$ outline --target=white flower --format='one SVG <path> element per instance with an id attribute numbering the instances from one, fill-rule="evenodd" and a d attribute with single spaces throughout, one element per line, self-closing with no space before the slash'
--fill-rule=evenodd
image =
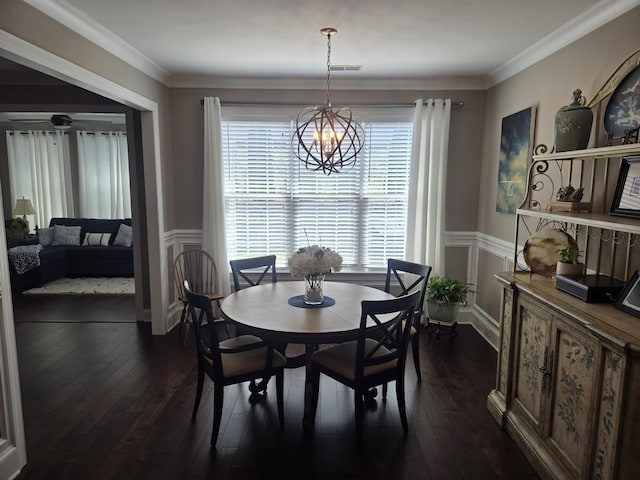
<path id="1" fill-rule="evenodd" d="M 295 277 L 303 277 L 309 275 L 314 275 L 323 274 L 340 271 L 343 259 L 338 253 L 333 251 L 326 247 L 321 247 L 316 245 L 300 248 L 288 261 L 290 274 Z"/>

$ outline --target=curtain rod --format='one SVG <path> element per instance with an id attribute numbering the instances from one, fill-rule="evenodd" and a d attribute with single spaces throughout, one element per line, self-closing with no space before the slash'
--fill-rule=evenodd
<path id="1" fill-rule="evenodd" d="M 267 107 L 292 106 L 299 107 L 309 105 L 309 103 L 297 102 L 282 102 L 278 103 L 266 102 L 253 102 L 231 101 L 221 101 L 221 106 L 244 106 Z M 394 104 L 359 104 L 349 103 L 349 106 L 356 107 L 370 107 L 393 108 L 402 108 L 413 107 L 416 103 Z M 452 101 L 451 104 L 454 107 L 464 107 L 464 100 Z M 204 99 L 200 99 L 200 104 L 204 105 Z"/>
<path id="2" fill-rule="evenodd" d="M 89 135 L 94 135 L 98 134 L 103 135 L 111 135 L 114 133 L 122 133 L 125 137 L 127 132 L 113 131 L 104 131 L 100 132 L 88 131 L 82 131 Z M 35 130 L 36 132 L 40 132 L 43 134 L 49 134 L 53 135 L 59 132 L 49 130 Z M 16 132 L 20 134 L 21 135 L 29 135 L 29 131 L 25 131 L 20 130 Z M 70 132 L 67 130 L 60 132 L 60 133 L 67 136 Z M 16 131 L 11 131 L 8 135 L 15 135 Z"/>

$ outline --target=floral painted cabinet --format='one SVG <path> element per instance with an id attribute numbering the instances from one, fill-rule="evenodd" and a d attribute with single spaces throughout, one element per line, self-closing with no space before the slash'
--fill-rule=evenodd
<path id="1" fill-rule="evenodd" d="M 503 285 L 500 344 L 497 367 L 496 387 L 488 396 L 488 409 L 500 426 L 510 434 L 542 478 L 594 480 L 640 478 L 640 457 L 637 445 L 640 435 L 640 321 L 606 304 L 588 304 L 555 289 L 553 283 L 532 278 L 525 274 L 505 273 L 496 275 Z"/>
<path id="2" fill-rule="evenodd" d="M 545 429 L 546 440 L 551 451 L 566 461 L 567 467 L 575 473 L 578 478 L 584 478 L 589 464 L 591 431 L 593 430 L 593 421 L 597 406 L 594 401 L 596 393 L 596 383 L 599 378 L 600 355 L 597 340 L 580 333 L 566 323 L 554 318 L 552 322 L 552 332 L 549 352 L 545 374 L 548 380 L 544 388 L 549 401 L 548 416 L 549 423 Z"/>
<path id="3" fill-rule="evenodd" d="M 516 317 L 517 321 L 516 368 L 514 372 L 513 409 L 527 422 L 541 434 L 543 426 L 546 407 L 547 376 L 542 371 L 547 363 L 549 354 L 548 340 L 550 332 L 551 315 L 531 302 L 522 300 L 517 303 Z"/>
<path id="4" fill-rule="evenodd" d="M 513 398 L 513 409 L 547 444 L 550 452 L 576 474 L 578 479 L 583 477 L 590 445 L 589 441 L 593 423 L 595 384 L 597 380 L 599 354 L 597 342 L 554 316 L 549 311 L 522 298 L 517 304 L 518 338 Z"/>

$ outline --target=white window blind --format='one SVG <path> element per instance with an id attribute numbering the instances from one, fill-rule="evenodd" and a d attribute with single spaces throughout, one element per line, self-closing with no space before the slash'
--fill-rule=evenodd
<path id="1" fill-rule="evenodd" d="M 343 266 L 356 268 L 385 267 L 387 257 L 404 258 L 407 203 L 412 127 L 411 122 L 369 122 L 364 124 L 366 139 L 363 151 L 352 169 L 328 176 L 320 172 L 308 171 L 291 153 L 292 122 L 286 121 L 235 121 L 223 121 L 223 154 L 225 165 L 225 205 L 228 255 L 231 259 L 270 254 L 276 254 L 280 266 L 286 265 L 288 258 L 300 247 L 309 244 L 319 244 L 338 251 L 344 259 Z"/>

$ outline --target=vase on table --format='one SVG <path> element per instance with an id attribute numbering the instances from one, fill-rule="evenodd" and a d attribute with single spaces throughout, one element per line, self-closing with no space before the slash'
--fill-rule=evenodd
<path id="1" fill-rule="evenodd" d="M 322 303 L 324 299 L 323 290 L 323 285 L 325 274 L 311 274 L 309 275 L 305 275 L 305 286 L 304 303 L 310 305 L 318 305 Z"/>

